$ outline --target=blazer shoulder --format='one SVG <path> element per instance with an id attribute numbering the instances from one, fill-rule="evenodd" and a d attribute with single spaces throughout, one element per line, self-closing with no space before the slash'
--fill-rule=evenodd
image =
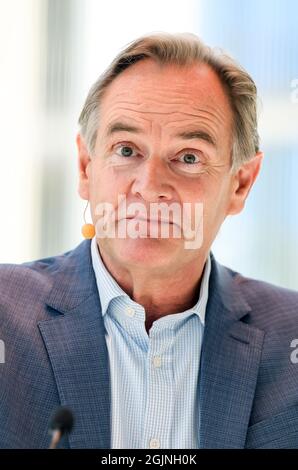
<path id="1" fill-rule="evenodd" d="M 259 296 L 262 296 L 263 301 L 274 302 L 282 302 L 286 301 L 290 303 L 293 302 L 297 307 L 298 297 L 298 291 L 288 288 L 276 285 L 276 284 L 265 281 L 247 277 L 240 273 L 232 271 L 235 283 L 239 286 L 241 290 L 251 301 L 258 300 Z"/>
<path id="2" fill-rule="evenodd" d="M 70 251 L 60 255 L 43 258 L 18 264 L 8 263 L 0 264 L 0 293 L 5 293 L 8 289 L 12 288 L 15 283 L 26 284 L 30 284 L 33 282 L 43 282 L 47 277 L 52 275 L 57 270 L 60 268 L 61 264 Z"/>
<path id="3" fill-rule="evenodd" d="M 250 318 L 265 329 L 276 328 L 279 323 L 289 327 L 292 325 L 296 327 L 298 323 L 298 291 L 276 285 L 272 283 L 247 277 L 235 271 L 229 270 L 233 278 L 234 282 L 240 290 L 241 294 L 251 308 Z"/>
<path id="4" fill-rule="evenodd" d="M 52 286 L 55 278 L 55 272 L 59 271 L 64 261 L 72 250 L 60 255 L 38 259 L 33 261 L 15 264 L 10 263 L 0 264 L 0 313 L 1 317 L 7 313 L 15 312 L 20 309 L 24 310 L 27 305 L 33 306 L 42 301 L 48 293 Z"/>

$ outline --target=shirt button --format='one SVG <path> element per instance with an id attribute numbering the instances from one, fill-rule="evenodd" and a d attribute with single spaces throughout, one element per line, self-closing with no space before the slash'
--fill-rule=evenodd
<path id="1" fill-rule="evenodd" d="M 160 448 L 160 441 L 157 439 L 154 438 L 150 440 L 150 448 L 155 449 Z"/>
<path id="2" fill-rule="evenodd" d="M 161 356 L 155 356 L 153 359 L 153 364 L 155 368 L 160 367 L 161 365 L 162 359 L 161 361 Z"/>
<path id="3" fill-rule="evenodd" d="M 132 316 L 133 318 L 135 314 L 135 310 L 131 307 L 127 306 L 125 309 L 125 312 L 127 316 L 132 318 Z"/>

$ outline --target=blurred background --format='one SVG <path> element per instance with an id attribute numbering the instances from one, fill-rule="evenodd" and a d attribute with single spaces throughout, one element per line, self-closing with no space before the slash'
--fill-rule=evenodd
<path id="1" fill-rule="evenodd" d="M 219 261 L 248 276 L 298 290 L 298 180 L 298 2 L 294 0 L 174 0 L 107 0 L 0 0 L 0 90 L 1 168 L 0 201 L 1 224 L 0 245 L 0 262 L 19 263 L 62 253 L 75 247 L 82 240 L 81 227 L 86 203 L 78 198 L 77 155 L 75 144 L 78 117 L 89 88 L 120 50 L 129 42 L 141 35 L 158 31 L 195 33 L 211 46 L 219 46 L 232 55 L 247 69 L 256 82 L 261 100 L 259 115 L 259 131 L 261 138 L 261 147 L 265 154 L 261 172 L 241 214 L 226 219 L 211 250 Z"/>

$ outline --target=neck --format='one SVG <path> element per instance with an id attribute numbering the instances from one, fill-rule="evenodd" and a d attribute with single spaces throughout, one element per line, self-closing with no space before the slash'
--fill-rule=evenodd
<path id="1" fill-rule="evenodd" d="M 136 302 L 144 307 L 146 315 L 146 329 L 148 331 L 154 321 L 166 315 L 184 311 L 194 306 L 199 297 L 200 287 L 203 272 L 207 256 L 193 260 L 175 269 L 172 268 L 165 272 L 156 271 L 153 273 L 147 268 L 136 266 L 122 266 L 109 256 L 104 250 L 100 250 L 100 254 L 106 268 L 123 290 Z"/>

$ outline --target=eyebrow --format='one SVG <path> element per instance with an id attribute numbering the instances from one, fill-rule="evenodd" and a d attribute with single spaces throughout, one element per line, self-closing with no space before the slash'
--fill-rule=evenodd
<path id="1" fill-rule="evenodd" d="M 216 142 L 212 136 L 208 132 L 198 129 L 196 130 L 186 130 L 178 133 L 173 137 L 178 137 L 187 140 L 197 139 L 202 140 L 215 147 L 217 147 Z M 143 130 L 137 127 L 123 123 L 119 121 L 109 125 L 106 133 L 107 137 L 109 137 L 114 134 L 118 132 L 124 131 L 129 132 L 140 134 L 144 133 Z"/>

